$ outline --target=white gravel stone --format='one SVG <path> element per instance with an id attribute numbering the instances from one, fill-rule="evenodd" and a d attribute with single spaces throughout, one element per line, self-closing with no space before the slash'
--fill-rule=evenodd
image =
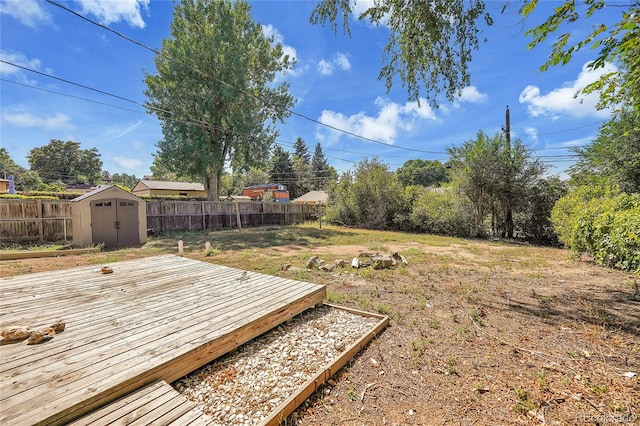
<path id="1" fill-rule="evenodd" d="M 174 388 L 188 399 L 197 403 L 204 413 L 210 416 L 216 425 L 257 425 L 269 415 L 272 411 L 318 371 L 337 358 L 339 354 L 377 324 L 378 319 L 353 314 L 339 309 L 323 306 L 305 311 L 286 324 L 281 325 L 238 348 L 234 353 L 226 355 L 180 379 L 173 384 Z"/>

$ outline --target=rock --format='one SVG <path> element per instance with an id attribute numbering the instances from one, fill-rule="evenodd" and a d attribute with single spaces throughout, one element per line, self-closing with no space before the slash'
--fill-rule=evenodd
<path id="1" fill-rule="evenodd" d="M 395 266 L 395 261 L 393 258 L 386 256 L 376 256 L 372 258 L 372 261 L 373 269 L 384 269 L 389 268 Z"/>
<path id="2" fill-rule="evenodd" d="M 64 331 L 66 326 L 65 322 L 62 320 L 58 320 L 50 326 L 56 333 L 60 333 Z"/>
<path id="3" fill-rule="evenodd" d="M 54 328 L 44 328 L 44 329 L 33 331 L 30 336 L 27 342 L 28 345 L 32 345 L 37 344 L 44 343 L 52 339 L 56 334 Z"/>
<path id="4" fill-rule="evenodd" d="M 408 265 L 408 262 L 406 258 L 402 255 L 397 252 L 395 252 L 392 254 L 392 258 L 398 261 L 401 261 L 403 264 Z"/>
<path id="5" fill-rule="evenodd" d="M 318 259 L 318 257 L 317 256 L 313 256 L 307 261 L 306 266 L 306 268 L 309 269 L 316 266 L 316 262 Z"/>
<path id="6" fill-rule="evenodd" d="M 323 270 L 327 272 L 331 272 L 336 266 L 335 264 L 325 264 L 321 265 L 317 268 Z"/>
<path id="7" fill-rule="evenodd" d="M 5 341 L 20 341 L 28 338 L 32 334 L 32 329 L 28 327 L 9 327 L 11 328 L 3 329 L 0 334 Z"/>
<path id="8" fill-rule="evenodd" d="M 290 269 L 292 265 L 289 263 L 286 264 L 281 267 L 281 271 L 285 271 L 289 270 L 289 267 Z"/>
<path id="9" fill-rule="evenodd" d="M 100 271 L 104 274 L 108 274 L 113 273 L 113 270 L 111 268 L 107 267 L 102 267 Z"/>

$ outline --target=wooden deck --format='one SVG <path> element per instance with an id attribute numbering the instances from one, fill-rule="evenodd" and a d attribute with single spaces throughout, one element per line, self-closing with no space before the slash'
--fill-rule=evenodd
<path id="1" fill-rule="evenodd" d="M 108 264 L 114 273 L 100 274 L 100 265 L 0 279 L 0 327 L 23 325 L 38 329 L 61 319 L 66 322 L 66 330 L 44 344 L 28 346 L 25 341 L 0 346 L 0 424 L 21 425 L 46 424 L 64 424 L 158 380 L 173 381 L 324 300 L 325 286 L 254 273 L 174 256 L 168 255 Z"/>

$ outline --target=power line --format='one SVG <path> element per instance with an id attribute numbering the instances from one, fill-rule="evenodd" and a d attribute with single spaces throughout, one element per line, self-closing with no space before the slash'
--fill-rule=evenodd
<path id="1" fill-rule="evenodd" d="M 67 94 L 35 86 L 21 83 L 14 81 L 8 80 L 0 77 L 0 81 L 1 81 L 18 85 L 33 89 L 42 91 L 62 96 L 68 97 L 98 104 L 128 111 L 143 114 L 147 113 L 144 111 L 135 110 L 115 105 L 97 101 L 90 99 L 69 94 Z"/>
<path id="2" fill-rule="evenodd" d="M 208 77 L 251 98 L 258 100 L 268 107 L 274 107 L 270 103 L 259 96 L 237 87 L 217 77 L 165 54 L 160 51 L 97 22 L 58 3 L 52 0 L 46 0 L 47 2 L 68 12 L 90 23 L 114 34 L 134 44 L 152 52 L 164 58 L 188 67 L 197 73 L 203 76 Z M 314 123 L 347 135 L 370 142 L 398 149 L 416 152 L 435 154 L 435 152 L 400 146 L 366 137 L 322 122 L 287 108 L 284 111 Z"/>

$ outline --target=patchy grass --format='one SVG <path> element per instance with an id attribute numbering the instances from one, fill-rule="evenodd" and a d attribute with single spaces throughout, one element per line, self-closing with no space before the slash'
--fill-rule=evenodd
<path id="1" fill-rule="evenodd" d="M 144 247 L 57 258 L 2 261 L 2 275 L 14 275 L 177 252 L 177 240 L 183 240 L 187 257 L 217 264 L 327 285 L 327 302 L 388 315 L 392 324 L 333 377 L 336 383 L 328 396 L 321 391 L 315 394 L 286 422 L 291 424 L 339 424 L 497 424 L 575 424 L 577 419 L 622 419 L 634 425 L 640 417 L 640 389 L 638 376 L 624 377 L 625 372 L 640 374 L 640 277 L 570 257 L 566 251 L 519 244 L 371 230 L 360 230 L 310 224 L 266 230 L 251 229 L 167 234 L 151 237 Z M 352 269 L 349 261 L 363 252 L 401 253 L 410 263 L 386 270 Z M 317 256 L 328 264 L 341 259 L 348 262 L 329 271 L 305 267 L 310 256 Z M 211 249 L 205 253 L 205 242 L 211 242 Z"/>

